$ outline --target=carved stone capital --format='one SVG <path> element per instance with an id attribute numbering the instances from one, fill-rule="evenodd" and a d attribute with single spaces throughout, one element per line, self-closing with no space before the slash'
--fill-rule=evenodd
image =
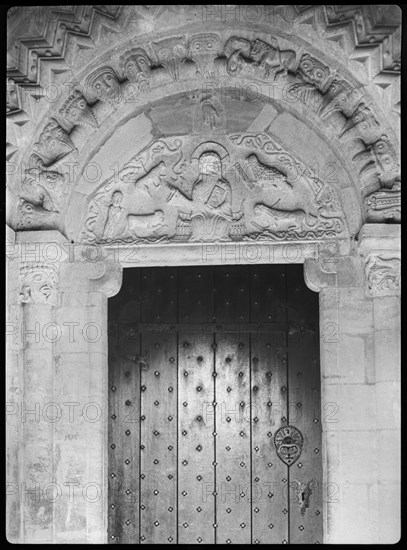
<path id="1" fill-rule="evenodd" d="M 68 241 L 57 231 L 40 231 L 38 232 L 25 232 L 17 233 L 15 245 L 12 252 L 15 259 L 19 260 L 19 296 L 18 301 L 23 304 L 30 303 L 55 305 L 58 287 L 59 271 L 61 263 L 67 255 L 66 250 L 63 245 Z"/>
<path id="2" fill-rule="evenodd" d="M 396 294 L 400 292 L 401 284 L 401 259 L 400 240 L 401 228 L 399 225 L 377 224 L 367 224 L 363 226 L 359 235 L 359 252 L 363 260 L 365 272 L 366 289 L 369 295 L 375 297 Z"/>

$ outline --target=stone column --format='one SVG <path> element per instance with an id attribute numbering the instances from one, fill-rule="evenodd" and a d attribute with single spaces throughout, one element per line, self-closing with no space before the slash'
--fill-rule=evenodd
<path id="1" fill-rule="evenodd" d="M 306 260 L 304 266 L 305 281 L 312 290 L 319 292 L 320 310 L 320 336 L 322 417 L 324 463 L 324 543 L 362 543 L 395 542 L 398 537 L 397 523 L 399 519 L 396 508 L 387 499 L 383 500 L 383 482 L 390 476 L 393 490 L 396 486 L 397 468 L 396 421 L 393 415 L 395 393 L 398 388 L 397 382 L 381 381 L 385 340 L 380 327 L 384 317 L 379 318 L 374 298 L 369 290 L 369 277 L 366 278 L 363 259 L 355 246 L 351 254 L 328 264 L 322 260 Z M 393 372 L 398 370 L 396 326 L 399 321 L 398 308 L 395 301 L 389 307 L 387 315 L 393 324 L 390 329 L 395 349 L 391 360 Z M 383 457 L 390 452 L 391 474 L 384 474 Z M 381 416 L 384 415 L 393 435 L 386 434 Z M 382 520 L 394 515 L 393 523 Z"/>
<path id="2" fill-rule="evenodd" d="M 9 238 L 8 292 L 7 347 L 7 391 L 8 462 L 9 466 L 7 481 L 9 524 L 9 540 L 15 542 L 52 542 L 53 538 L 54 460 L 52 449 L 53 428 L 49 418 L 53 416 L 53 355 L 55 336 L 54 312 L 56 303 L 60 261 L 64 255 L 62 244 L 66 239 L 57 231 L 40 231 L 36 232 L 22 232 L 15 234 L 14 244 Z"/>
<path id="3" fill-rule="evenodd" d="M 10 285 L 10 309 L 15 312 L 9 323 L 9 333 L 17 325 L 18 338 L 24 338 L 22 343 L 11 341 L 8 347 L 9 355 L 18 357 L 9 363 L 9 384 L 8 413 L 10 470 L 8 474 L 9 514 L 17 514 L 20 520 L 16 529 L 15 517 L 8 522 L 14 527 L 8 538 L 14 542 L 67 543 L 102 543 L 107 541 L 107 394 L 107 299 L 120 290 L 122 268 L 107 261 L 93 261 L 82 250 L 72 246 L 57 232 L 19 232 L 16 244 L 15 270 L 19 269 L 19 290 Z M 16 291 L 20 305 L 13 304 Z"/>
<path id="4" fill-rule="evenodd" d="M 400 291 L 401 260 L 400 247 L 401 225 L 369 224 L 363 227 L 359 237 L 359 250 L 363 258 L 366 282 L 365 291 L 372 300 L 374 337 L 374 367 L 375 401 L 377 416 L 376 428 L 377 446 L 376 452 L 378 479 L 371 489 L 377 500 L 377 511 L 379 535 L 379 542 L 388 543 L 396 542 L 400 536 L 401 474 L 400 454 L 401 450 L 400 434 L 400 405 L 401 401 L 400 388 L 400 340 L 401 332 Z"/>

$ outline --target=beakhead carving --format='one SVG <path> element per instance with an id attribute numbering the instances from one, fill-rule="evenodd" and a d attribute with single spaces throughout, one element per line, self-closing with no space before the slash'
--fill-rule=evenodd
<path id="1" fill-rule="evenodd" d="M 59 111 L 62 117 L 66 119 L 71 124 L 75 126 L 78 125 L 93 128 L 98 127 L 98 124 L 91 108 L 87 103 L 86 100 L 79 90 L 75 90 L 72 95 L 68 97 Z"/>

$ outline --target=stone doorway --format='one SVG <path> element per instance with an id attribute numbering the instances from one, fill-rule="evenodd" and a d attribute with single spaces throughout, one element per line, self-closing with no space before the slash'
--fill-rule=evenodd
<path id="1" fill-rule="evenodd" d="M 305 287 L 301 266 L 267 265 L 125 269 L 121 292 L 109 301 L 109 519 L 109 541 L 113 543 L 299 543 L 322 542 L 322 474 L 318 309 L 317 295 Z"/>

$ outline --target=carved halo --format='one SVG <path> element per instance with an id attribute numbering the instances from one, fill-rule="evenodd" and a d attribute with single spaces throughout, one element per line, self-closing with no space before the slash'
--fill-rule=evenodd
<path id="1" fill-rule="evenodd" d="M 198 161 L 202 154 L 206 152 L 216 152 L 219 156 L 221 160 L 229 160 L 229 154 L 227 150 L 221 145 L 219 143 L 207 141 L 208 142 L 203 143 L 196 147 L 191 156 L 191 160 Z"/>

